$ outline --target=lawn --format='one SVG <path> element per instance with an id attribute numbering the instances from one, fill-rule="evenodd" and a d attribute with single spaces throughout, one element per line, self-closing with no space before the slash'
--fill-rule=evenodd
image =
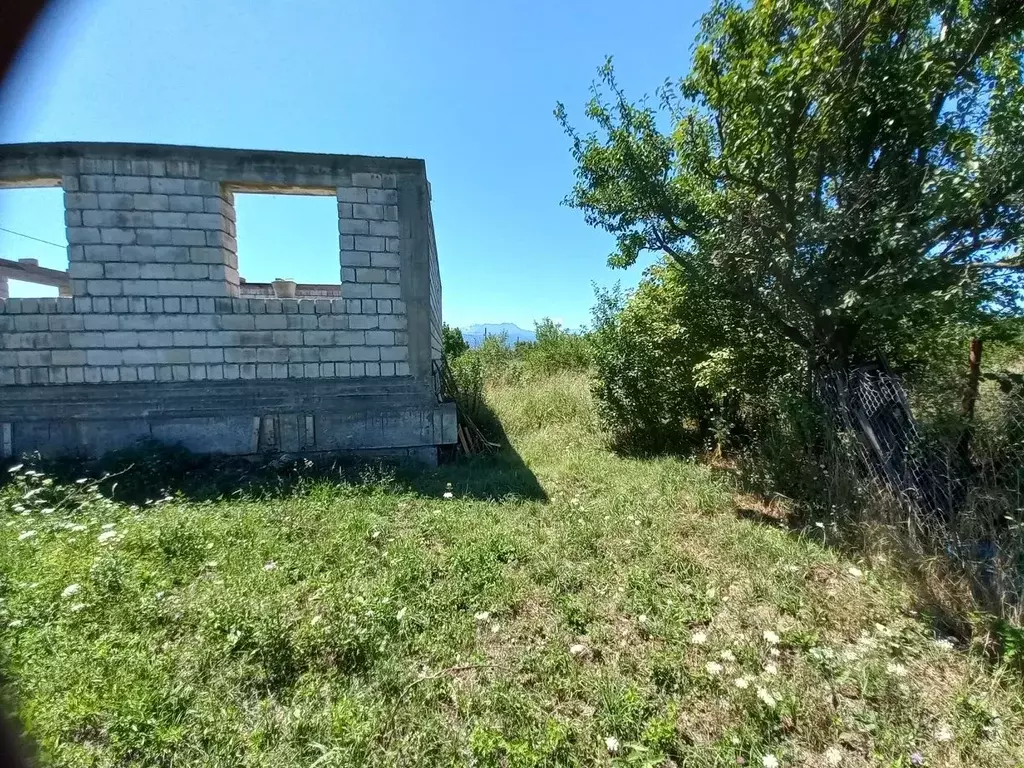
<path id="1" fill-rule="evenodd" d="M 675 458 L 639 460 L 616 457 L 601 446 L 583 376 L 563 375 L 528 385 L 492 388 L 489 397 L 511 438 L 515 451 L 415 474 L 371 467 L 342 473 L 288 464 L 276 483 L 251 484 L 227 471 L 209 481 L 190 472 L 166 498 L 132 498 L 160 468 L 138 466 L 116 479 L 123 502 L 111 501 L 101 487 L 16 471 L 0 496 L 0 616 L 6 707 L 16 712 L 42 764 L 66 766 L 626 765 L 729 766 L 1018 766 L 1024 764 L 1022 684 L 970 647 L 937 634 L 892 563 L 851 559 L 823 545 L 818 530 L 800 533 L 738 515 L 731 487 L 705 466 Z"/>

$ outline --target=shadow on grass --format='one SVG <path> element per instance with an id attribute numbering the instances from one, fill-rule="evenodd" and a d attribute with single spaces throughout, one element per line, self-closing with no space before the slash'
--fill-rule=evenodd
<path id="1" fill-rule="evenodd" d="M 61 483 L 72 483 L 81 477 L 103 478 L 99 490 L 117 501 L 139 505 L 171 495 L 193 501 L 209 501 L 242 497 L 271 499 L 289 496 L 311 485 L 321 483 L 387 488 L 400 492 L 409 492 L 440 499 L 449 488 L 457 497 L 484 500 L 547 500 L 547 496 L 535 476 L 511 445 L 494 415 L 487 416 L 487 437 L 501 447 L 488 455 L 457 456 L 453 446 L 442 446 L 438 467 L 429 467 L 406 460 L 344 454 L 302 456 L 298 454 L 269 455 L 260 459 L 196 454 L 180 447 L 148 441 L 92 461 L 71 457 L 55 459 L 28 459 L 26 463 Z"/>
<path id="2" fill-rule="evenodd" d="M 898 533 L 898 527 L 863 525 L 854 514 L 847 518 L 840 515 L 838 528 L 819 529 L 829 517 L 822 509 L 816 514 L 814 500 L 786 497 L 786 504 L 777 503 L 781 497 L 763 484 L 750 482 L 741 464 L 715 467 L 716 474 L 727 478 L 735 491 L 733 512 L 737 518 L 759 525 L 784 530 L 790 536 L 809 539 L 848 558 L 866 558 L 869 562 L 877 555 L 884 553 L 889 563 L 896 566 L 912 595 L 912 609 L 927 621 L 937 637 L 952 637 L 966 642 L 977 636 L 980 630 L 987 634 L 1000 613 L 1000 599 L 979 572 L 957 567 L 949 557 L 944 540 L 927 538 L 919 544 L 925 551 L 913 550 Z M 985 650 L 997 657 L 991 646 Z"/>

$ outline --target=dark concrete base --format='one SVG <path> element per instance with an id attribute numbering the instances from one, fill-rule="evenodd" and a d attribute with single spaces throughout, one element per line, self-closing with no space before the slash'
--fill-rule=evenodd
<path id="1" fill-rule="evenodd" d="M 0 426 L 6 438 L 0 444 L 3 452 L 12 457 L 36 451 L 47 456 L 75 454 L 94 458 L 148 439 L 184 447 L 197 453 L 261 457 L 281 453 L 352 453 L 360 455 L 403 456 L 436 464 L 437 446 L 457 441 L 455 405 L 437 403 L 429 386 L 412 377 L 275 381 L 179 382 L 74 385 L 54 387 L 5 387 L 0 405 Z"/>

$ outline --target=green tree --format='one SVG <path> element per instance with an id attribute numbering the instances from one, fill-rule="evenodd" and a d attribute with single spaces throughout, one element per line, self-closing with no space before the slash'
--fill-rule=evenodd
<path id="1" fill-rule="evenodd" d="M 445 357 L 451 362 L 469 350 L 469 344 L 465 341 L 460 329 L 444 324 L 442 329 L 443 335 L 442 340 Z"/>
<path id="2" fill-rule="evenodd" d="M 979 323 L 996 310 L 1015 311 L 1022 265 L 1019 244 L 1024 222 L 1024 90 L 1022 79 L 1024 3 L 1014 0 L 718 0 L 702 21 L 689 75 L 659 89 L 660 109 L 627 100 L 607 60 L 586 113 L 598 130 L 583 136 L 571 126 L 561 103 L 555 114 L 571 136 L 578 177 L 568 202 L 618 239 L 610 264 L 630 267 L 645 248 L 662 252 L 679 268 L 681 280 L 721 310 L 723 322 L 735 323 L 736 335 L 763 347 L 786 345 L 812 364 L 864 359 L 881 347 L 890 353 L 939 323 Z"/>

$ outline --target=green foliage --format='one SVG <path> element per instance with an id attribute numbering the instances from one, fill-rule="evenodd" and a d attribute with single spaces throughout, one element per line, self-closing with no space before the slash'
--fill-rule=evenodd
<path id="1" fill-rule="evenodd" d="M 586 333 L 570 333 L 548 318 L 536 324 L 536 339 L 532 341 L 518 341 L 511 346 L 505 333 L 485 336 L 480 346 L 465 353 L 460 361 L 465 370 L 463 374 L 471 379 L 475 376 L 487 381 L 500 381 L 511 382 L 545 377 L 559 372 L 582 371 L 589 367 L 591 359 L 591 341 Z"/>
<path id="2" fill-rule="evenodd" d="M 594 432 L 586 374 L 564 372 L 515 385 L 487 382 L 488 401 L 508 427 L 516 449 L 410 476 L 369 466 L 358 481 L 274 465 L 282 481 L 257 495 L 186 485 L 170 455 L 160 458 L 170 475 L 154 479 L 139 449 L 119 471 L 124 488 L 165 487 L 169 495 L 139 505 L 109 497 L 110 482 L 72 476 L 66 481 L 25 466 L 6 474 L 0 491 L 0 651 L 2 692 L 45 766 L 463 766 L 685 765 L 694 768 L 761 764 L 763 755 L 825 766 L 829 747 L 886 765 L 906 764 L 910 751 L 921 751 L 931 766 L 1012 768 L 1024 757 L 1020 683 L 960 649 L 937 647 L 917 601 L 893 572 L 859 563 L 863 576 L 852 578 L 849 562 L 805 536 L 742 519 L 732 513 L 732 489 L 709 469 L 677 458 L 626 459 L 607 452 Z M 544 498 L 511 492 L 524 476 L 541 480 Z M 226 466 L 206 457 L 206 478 L 222 475 Z M 956 736 L 950 743 L 932 737 L 941 725 Z M 778 646 L 765 642 L 767 629 L 781 636 Z"/>
<path id="3" fill-rule="evenodd" d="M 545 318 L 535 325 L 535 341 L 529 342 L 519 341 L 515 346 L 515 353 L 522 362 L 523 367 L 528 374 L 543 376 L 565 371 L 579 371 L 586 370 L 590 364 L 591 352 L 589 341 L 585 335 L 567 332 L 549 318 Z"/>
<path id="4" fill-rule="evenodd" d="M 1022 79 L 1023 5 L 1010 1 L 888 0 L 752 2 L 717 1 L 702 21 L 690 73 L 676 85 L 667 82 L 659 91 L 661 113 L 646 104 L 632 105 L 616 82 L 610 60 L 601 70 L 602 85 L 586 109 L 599 131 L 583 137 L 570 126 L 561 104 L 555 112 L 572 138 L 578 181 L 567 202 L 583 210 L 588 221 L 614 234 L 619 245 L 609 262 L 628 267 L 645 248 L 663 252 L 681 269 L 686 281 L 714 291 L 706 311 L 728 304 L 727 316 L 764 331 L 748 340 L 766 348 L 792 347 L 812 362 L 862 360 L 881 348 L 895 361 L 914 339 L 943 323 L 980 325 L 1001 301 L 1012 311 L 1021 264 L 1013 249 L 1024 228 L 1024 86 Z"/>
<path id="5" fill-rule="evenodd" d="M 443 338 L 442 336 L 444 354 L 449 363 L 455 360 L 461 355 L 469 350 L 469 345 L 464 339 L 460 329 L 449 325 L 445 323 L 442 328 Z"/>

